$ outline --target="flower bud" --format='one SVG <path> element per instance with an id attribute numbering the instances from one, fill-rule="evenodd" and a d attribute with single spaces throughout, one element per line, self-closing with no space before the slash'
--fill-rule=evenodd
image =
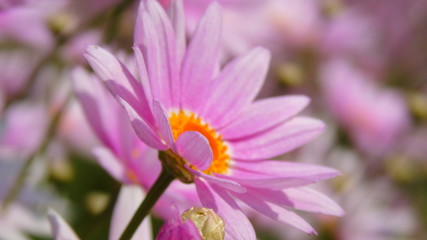
<path id="1" fill-rule="evenodd" d="M 181 215 L 182 221 L 190 220 L 194 223 L 198 230 L 203 240 L 223 240 L 225 233 L 225 226 L 224 222 L 221 217 L 218 216 L 212 209 L 196 207 L 187 210 Z"/>

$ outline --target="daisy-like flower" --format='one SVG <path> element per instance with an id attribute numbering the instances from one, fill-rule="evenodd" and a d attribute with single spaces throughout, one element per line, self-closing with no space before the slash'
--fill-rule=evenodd
<path id="1" fill-rule="evenodd" d="M 136 133 L 145 144 L 160 151 L 165 166 L 181 167 L 182 175 L 178 177 L 183 182 L 194 183 L 200 200 L 203 206 L 213 209 L 225 221 L 226 239 L 256 239 L 253 228 L 235 200 L 239 199 L 250 207 L 276 220 L 289 224 L 309 233 L 315 233 L 314 229 L 300 217 L 288 209 L 290 208 L 341 216 L 344 212 L 330 199 L 315 191 L 301 187 L 337 175 L 337 171 L 329 168 L 291 162 L 265 160 L 292 150 L 316 137 L 324 128 L 323 123 L 309 117 L 293 117 L 308 104 L 308 98 L 301 96 L 277 97 L 254 101 L 266 75 L 270 56 L 264 48 L 257 48 L 229 63 L 220 71 L 218 62 L 221 27 L 221 10 L 218 4 L 212 4 L 200 21 L 190 42 L 186 47 L 184 19 L 181 1 L 172 1 L 167 15 L 156 1 L 148 0 L 141 3 L 136 24 L 134 52 L 139 78 L 132 75 L 125 65 L 107 51 L 97 46 L 88 46 L 86 57 L 97 75 L 103 80 L 111 92 L 126 110 Z"/>

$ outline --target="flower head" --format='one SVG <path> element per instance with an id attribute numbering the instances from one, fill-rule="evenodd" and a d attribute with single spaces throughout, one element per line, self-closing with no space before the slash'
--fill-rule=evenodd
<path id="1" fill-rule="evenodd" d="M 357 69 L 350 64 L 343 61 L 333 60 L 324 66 L 321 75 L 323 86 L 325 92 L 327 103 L 334 115 L 344 128 L 349 130 L 351 136 L 357 147 L 365 152 L 375 156 L 379 156 L 393 149 L 401 135 L 407 130 L 409 123 L 408 111 L 403 98 L 398 91 L 385 88 L 381 88 L 375 84 L 369 75 Z"/>
<path id="2" fill-rule="evenodd" d="M 131 124 L 139 138 L 149 146 L 176 157 L 192 175 L 199 198 L 203 205 L 212 209 L 225 220 L 227 234 L 234 239 L 256 239 L 254 230 L 234 199 L 240 199 L 249 206 L 272 218 L 292 225 L 304 231 L 314 233 L 313 229 L 301 218 L 287 209 L 289 207 L 341 216 L 342 210 L 329 199 L 317 192 L 299 187 L 335 176 L 339 173 L 332 169 L 304 164 L 266 160 L 292 150 L 309 141 L 323 131 L 323 122 L 306 117 L 293 117 L 307 105 L 308 99 L 302 96 L 277 97 L 254 101 L 266 75 L 270 58 L 269 52 L 262 48 L 257 48 L 229 63 L 221 71 L 218 64 L 221 27 L 221 10 L 218 4 L 212 4 L 201 19 L 188 45 L 185 45 L 184 19 L 181 1 L 171 1 L 169 17 L 155 0 L 141 1 L 136 24 L 134 50 L 139 79 L 132 75 L 126 66 L 105 50 L 97 46 L 88 46 L 86 57 L 95 72 L 105 83 L 110 91 L 127 111 Z"/>

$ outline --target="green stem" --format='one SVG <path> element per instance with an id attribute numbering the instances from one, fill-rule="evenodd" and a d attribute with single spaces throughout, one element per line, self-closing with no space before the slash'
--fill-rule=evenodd
<path id="1" fill-rule="evenodd" d="M 174 176 L 169 173 L 164 167 L 160 175 L 152 187 L 139 207 L 131 220 L 122 234 L 119 240 L 127 240 L 131 239 L 135 232 L 142 222 L 146 215 L 147 215 L 159 198 L 167 188 L 174 179 Z"/>
<path id="2" fill-rule="evenodd" d="M 31 168 L 32 164 L 38 156 L 42 155 L 47 149 L 51 140 L 52 140 L 55 135 L 57 128 L 59 124 L 64 111 L 70 101 L 72 95 L 70 94 L 66 99 L 63 104 L 61 108 L 53 115 L 49 123 L 49 127 L 46 131 L 43 142 L 39 146 L 36 151 L 27 158 L 17 177 L 15 181 L 8 192 L 2 204 L 2 210 L 6 211 L 9 205 L 16 199 L 25 183 L 25 180 Z"/>

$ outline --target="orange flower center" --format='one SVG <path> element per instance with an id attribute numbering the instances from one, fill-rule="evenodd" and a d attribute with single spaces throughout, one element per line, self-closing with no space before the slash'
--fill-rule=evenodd
<path id="1" fill-rule="evenodd" d="M 193 113 L 187 112 L 182 110 L 178 113 L 174 112 L 170 115 L 169 119 L 174 137 L 175 141 L 183 132 L 190 131 L 196 131 L 205 136 L 209 142 L 211 148 L 213 153 L 213 160 L 210 167 L 202 172 L 207 174 L 216 173 L 224 174 L 228 172 L 229 166 L 230 157 L 227 152 L 228 147 L 227 146 L 222 139 L 222 136 L 215 131 L 208 123 L 204 123 L 200 117 Z"/>

